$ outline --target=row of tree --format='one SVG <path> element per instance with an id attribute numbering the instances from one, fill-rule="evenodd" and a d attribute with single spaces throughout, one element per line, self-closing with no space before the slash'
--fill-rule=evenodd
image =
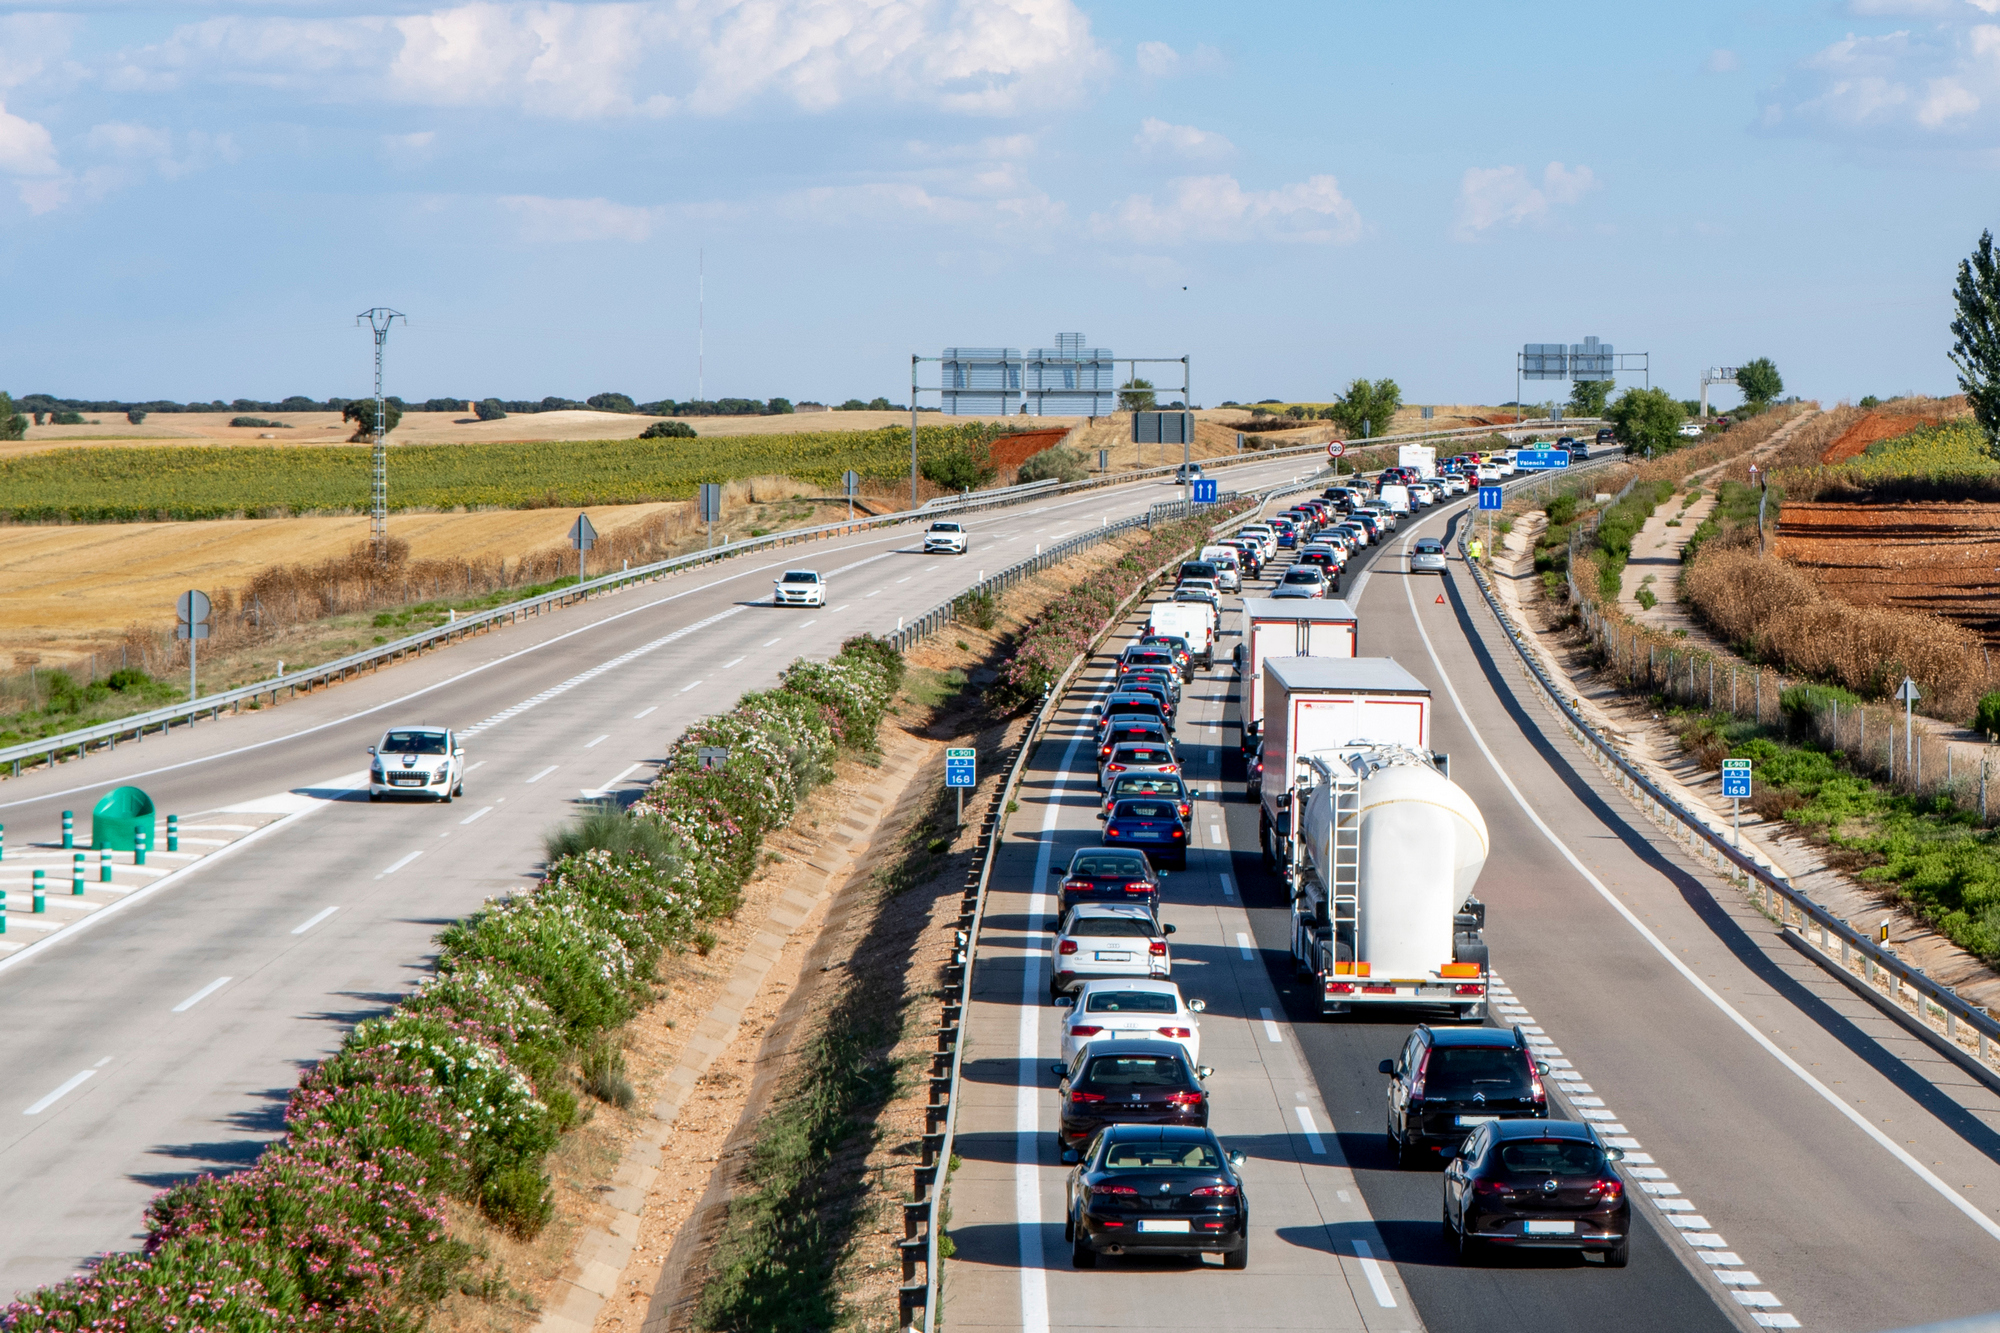
<path id="1" fill-rule="evenodd" d="M 392 395 L 384 399 L 399 411 L 461 413 L 494 404 L 504 414 L 527 414 L 564 410 L 590 410 L 663 416 L 740 416 L 789 414 L 795 410 L 792 401 L 781 396 L 765 400 L 730 398 L 678 402 L 668 398 L 640 404 L 628 394 L 607 392 L 579 400 L 550 395 L 539 400 L 476 399 L 469 397 L 435 397 L 417 402 Z M 59 419 L 66 414 L 119 413 L 140 421 L 148 414 L 197 413 L 271 414 L 344 411 L 354 402 L 367 400 L 332 397 L 323 400 L 297 395 L 275 401 L 243 399 L 181 402 L 169 400 L 136 401 L 67 399 L 33 392 L 10 402 L 16 411 Z M 851 399 L 843 408 L 891 408 L 886 398 L 867 403 Z"/>

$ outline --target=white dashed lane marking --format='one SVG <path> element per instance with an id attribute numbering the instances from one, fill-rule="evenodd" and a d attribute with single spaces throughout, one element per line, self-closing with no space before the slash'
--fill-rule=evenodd
<path id="1" fill-rule="evenodd" d="M 290 933 L 294 935 L 302 935 L 341 909 L 337 905 L 325 909 L 293 929 Z"/>

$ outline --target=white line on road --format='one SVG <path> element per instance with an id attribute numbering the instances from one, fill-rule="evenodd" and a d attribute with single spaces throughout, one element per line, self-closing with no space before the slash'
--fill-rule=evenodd
<path id="1" fill-rule="evenodd" d="M 49 1094 L 25 1109 L 24 1114 L 32 1116 L 37 1115 L 51 1106 L 93 1076 L 96 1071 L 92 1069 L 83 1071 L 75 1075 Z"/>
<path id="2" fill-rule="evenodd" d="M 864 600 L 879 595 L 884 589 L 877 589 L 864 596 Z"/>
<path id="3" fill-rule="evenodd" d="M 187 1011 L 232 980 L 232 977 L 224 976 L 213 981 L 173 1007 L 172 1012 L 179 1013 Z"/>
<path id="4" fill-rule="evenodd" d="M 1371 1248 L 1366 1240 L 1357 1238 L 1351 1241 L 1352 1249 L 1363 1269 L 1375 1299 L 1382 1308 L 1396 1308 L 1397 1304 L 1387 1283 L 1380 1262 L 1373 1257 Z"/>
<path id="5" fill-rule="evenodd" d="M 1282 1041 L 1281 1033 L 1274 1019 L 1273 1010 L 1264 1006 L 1260 1011 L 1261 1020 L 1268 1040 L 1274 1043 L 1278 1043 Z"/>
<path id="6" fill-rule="evenodd" d="M 816 617 L 815 619 L 802 622 L 799 628 L 809 628 L 816 623 Z"/>
<path id="7" fill-rule="evenodd" d="M 776 644 L 781 641 L 782 636 L 778 636 L 767 641 L 761 646 L 767 648 Z"/>
<path id="8" fill-rule="evenodd" d="M 1294 1109 L 1297 1120 L 1312 1152 L 1317 1155 L 1324 1155 L 1326 1151 L 1324 1142 L 1317 1129 L 1316 1124 L 1309 1108 L 1297 1105 Z"/>
<path id="9" fill-rule="evenodd" d="M 703 683 L 702 679 L 697 679 L 682 688 L 678 693 L 686 693 L 697 687 Z"/>
<path id="10" fill-rule="evenodd" d="M 460 825 L 468 825 L 476 821 L 492 811 L 494 807 L 490 805 L 480 809 L 469 816 L 460 821 Z"/>
<path id="11" fill-rule="evenodd" d="M 740 656 L 736 659 L 733 659 L 730 663 L 724 664 L 722 669 L 727 670 L 736 666 L 746 660 L 746 657 Z"/>
<path id="12" fill-rule="evenodd" d="M 587 743 L 583 748 L 593 748 L 600 743 L 608 738 L 608 733 L 598 737 Z"/>
<path id="13" fill-rule="evenodd" d="M 834 609 L 833 613 L 836 614 L 849 608 L 852 604 L 843 604 L 842 606 Z"/>
<path id="14" fill-rule="evenodd" d="M 644 760 L 629 765 L 604 783 L 597 787 L 583 790 L 582 794 L 587 797 L 592 796 L 601 796 L 614 788 L 632 773 L 643 766 Z"/>
<path id="15" fill-rule="evenodd" d="M 1236 942 L 1243 959 L 1248 960 L 1254 959 L 1256 955 L 1249 937 L 1246 933 L 1236 932 Z"/>
<path id="16" fill-rule="evenodd" d="M 423 854 L 421 850 L 412 852 L 394 862 L 380 873 L 384 876 L 394 873 L 408 865 Z"/>
<path id="17" fill-rule="evenodd" d="M 652 712 L 657 710 L 658 705 L 652 705 L 642 710 L 638 713 L 634 715 L 634 720 L 642 719 Z"/>
<path id="18" fill-rule="evenodd" d="M 340 910 L 337 905 L 323 910 L 289 932 L 295 936 L 304 934 L 312 928 Z"/>
<path id="19" fill-rule="evenodd" d="M 534 775 L 525 780 L 525 784 L 532 784 L 556 770 L 560 765 L 549 765 Z"/>
<path id="20" fill-rule="evenodd" d="M 1234 888 L 1230 876 L 1225 874 L 1219 876 L 1223 893 L 1227 897 L 1233 898 L 1235 894 Z"/>
<path id="21" fill-rule="evenodd" d="M 1211 825 L 1209 829 L 1212 845 L 1222 846 L 1224 840 L 1222 830 L 1219 825 Z"/>
<path id="22" fill-rule="evenodd" d="M 462 775 L 468 774 L 484 765 L 486 761 L 481 760 L 475 762 L 464 769 Z"/>

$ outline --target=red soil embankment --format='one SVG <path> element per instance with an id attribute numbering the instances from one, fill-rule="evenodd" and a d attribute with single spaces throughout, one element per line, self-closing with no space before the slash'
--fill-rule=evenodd
<path id="1" fill-rule="evenodd" d="M 990 447 L 990 461 L 995 466 L 1006 468 L 1018 467 L 1034 455 L 1058 444 L 1071 432 L 1066 429 L 1014 433 L 997 438 Z"/>
<path id="2" fill-rule="evenodd" d="M 1872 444 L 1884 439 L 1894 438 L 1924 427 L 1936 425 L 1946 419 L 1942 416 L 1897 412 L 1870 411 L 1823 449 L 1820 460 L 1822 464 L 1837 464 L 1859 456 Z"/>
<path id="3" fill-rule="evenodd" d="M 1895 504 L 1786 502 L 1777 534 L 1776 553 L 1806 571 L 1827 594 L 1853 604 L 1944 616 L 2000 645 L 2000 504 L 1972 502 L 1900 503 Z"/>

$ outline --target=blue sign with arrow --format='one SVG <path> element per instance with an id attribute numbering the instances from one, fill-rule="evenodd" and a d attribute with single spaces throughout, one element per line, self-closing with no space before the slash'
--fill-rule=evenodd
<path id="1" fill-rule="evenodd" d="M 1504 500 L 1502 487 L 1497 485 L 1481 485 L 1478 489 L 1478 509 L 1482 511 L 1497 511 L 1502 509 Z"/>
<path id="2" fill-rule="evenodd" d="M 1196 503 L 1215 503 L 1218 499 L 1219 481 L 1212 479 L 1200 479 L 1192 482 L 1192 500 Z"/>

